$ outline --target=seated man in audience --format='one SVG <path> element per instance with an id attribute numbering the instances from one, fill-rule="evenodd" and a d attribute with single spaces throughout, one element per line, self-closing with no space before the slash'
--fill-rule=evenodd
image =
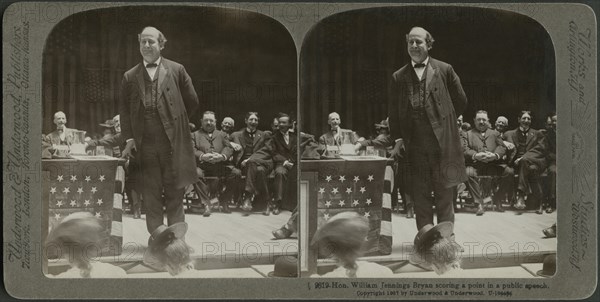
<path id="1" fill-rule="evenodd" d="M 67 128 L 67 117 L 64 112 L 59 111 L 54 114 L 54 125 L 56 125 L 56 129 L 49 134 L 45 136 L 44 141 L 52 145 L 51 149 L 55 149 L 60 148 L 57 146 L 69 146 L 75 142 L 75 137 L 74 133 L 75 129 Z"/>
<path id="2" fill-rule="evenodd" d="M 394 187 L 392 190 L 392 208 L 397 208 L 398 202 L 397 193 L 399 192 L 404 203 L 404 211 L 407 215 L 406 218 L 414 218 L 414 212 L 412 198 L 409 192 L 410 186 L 409 182 L 410 178 L 408 174 L 409 164 L 406 157 L 403 156 L 396 159 L 394 172 L 395 174 L 394 183 Z M 381 150 L 385 150 L 385 155 L 387 158 L 390 149 L 384 148 L 388 145 L 387 141 L 387 137 L 389 137 L 389 127 L 388 120 L 381 120 L 381 123 L 375 125 L 379 135 L 374 140 L 363 140 L 356 143 L 355 150 L 358 151 L 367 146 L 373 146 L 381 152 Z"/>
<path id="3" fill-rule="evenodd" d="M 240 151 L 235 154 L 233 161 L 236 167 L 242 171 L 242 175 L 246 176 L 245 184 L 240 188 L 238 185 L 234 199 L 237 201 L 241 192 L 244 192 L 244 202 L 242 208 L 247 213 L 253 209 L 253 202 L 260 202 L 265 208 L 263 212 L 264 215 L 270 215 L 270 195 L 268 189 L 268 176 L 273 167 L 272 161 L 264 161 L 259 164 L 257 161 L 249 161 L 251 156 L 264 147 L 267 137 L 263 131 L 257 129 L 259 121 L 259 116 L 257 112 L 247 112 L 245 119 L 246 128 L 232 134 L 233 143 L 240 146 Z M 278 215 L 280 210 L 276 208 L 273 214 Z"/>
<path id="4" fill-rule="evenodd" d="M 556 113 L 551 113 L 550 116 L 551 123 L 551 127 L 546 132 L 546 152 L 547 150 L 546 158 L 548 166 L 547 172 L 549 179 L 549 187 L 547 191 L 547 204 L 546 213 L 552 213 L 556 208 L 556 129 L 557 117 Z"/>
<path id="5" fill-rule="evenodd" d="M 221 131 L 225 132 L 228 136 L 229 139 L 231 139 L 231 135 L 234 131 L 234 127 L 235 123 L 233 119 L 230 117 L 225 117 L 222 122 L 221 125 Z"/>
<path id="6" fill-rule="evenodd" d="M 474 118 L 475 128 L 468 131 L 462 137 L 462 141 L 468 178 L 467 187 L 473 197 L 474 201 L 478 204 L 477 216 L 484 215 L 484 210 L 483 203 L 485 198 L 489 198 L 491 196 L 484 196 L 484 190 L 482 190 L 482 184 L 478 176 L 501 176 L 503 180 L 499 186 L 503 191 L 506 187 L 503 183 L 511 180 L 513 173 L 512 169 L 503 164 L 502 159 L 505 155 L 506 149 L 501 138 L 497 136 L 496 131 L 488 128 L 489 122 L 487 111 L 479 110 Z M 503 211 L 500 199 L 496 204 L 498 211 Z M 487 182 L 487 185 L 491 188 L 491 182 Z"/>
<path id="7" fill-rule="evenodd" d="M 353 145 L 362 140 L 354 131 L 340 128 L 341 120 L 340 115 L 335 112 L 331 112 L 328 117 L 328 124 L 330 128 L 327 132 L 320 137 L 319 140 L 320 149 L 325 150 L 323 154 L 327 157 L 333 157 L 341 152 L 341 145 L 347 143 Z M 349 140 L 348 142 L 343 141 L 345 136 Z"/>
<path id="8" fill-rule="evenodd" d="M 530 128 L 532 116 L 530 111 L 521 111 L 518 117 L 519 121 L 519 128 L 505 132 L 507 141 L 515 145 L 515 149 L 512 153 L 508 160 L 509 166 L 513 167 L 518 174 L 517 201 L 515 208 L 522 209 L 526 208 L 525 201 L 525 197 L 530 191 L 540 206 L 535 213 L 542 214 L 542 192 L 540 182 L 540 174 L 546 169 L 545 137 L 541 132 Z"/>
<path id="9" fill-rule="evenodd" d="M 292 125 L 292 122 L 288 114 L 280 113 L 278 119 L 279 124 L 278 128 L 266 144 L 266 147 L 272 158 L 275 166 L 274 193 L 274 211 L 278 211 L 281 207 L 284 196 L 293 196 L 295 199 L 297 161 L 298 155 L 298 147 L 297 136 L 289 131 Z"/>
<path id="10" fill-rule="evenodd" d="M 231 199 L 231 192 L 241 177 L 240 171 L 233 166 L 229 161 L 233 151 L 226 133 L 216 129 L 216 118 L 214 112 L 210 111 L 205 111 L 203 115 L 200 129 L 193 133 L 193 140 L 199 179 L 194 185 L 196 191 L 204 208 L 203 216 L 207 217 L 211 215 L 210 192 L 204 176 L 217 176 L 221 179 L 225 179 L 225 191 L 219 196 L 220 204 L 224 213 L 230 213 L 227 202 Z M 200 212 L 201 205 L 197 204 L 193 204 L 191 209 L 195 212 Z"/>

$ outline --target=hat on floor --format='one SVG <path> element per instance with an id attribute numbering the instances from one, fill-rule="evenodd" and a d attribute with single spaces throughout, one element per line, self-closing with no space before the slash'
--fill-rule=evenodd
<path id="1" fill-rule="evenodd" d="M 549 254 L 551 255 L 546 255 L 544 258 L 543 265 L 543 269 L 538 271 L 537 270 L 537 275 L 544 277 L 553 277 L 556 272 L 556 254 Z"/>
<path id="2" fill-rule="evenodd" d="M 143 262 L 154 269 L 160 271 L 164 270 L 164 266 L 154 254 L 157 250 L 163 249 L 170 244 L 176 239 L 180 239 L 184 237 L 188 228 L 187 222 L 179 222 L 173 224 L 170 226 L 161 225 L 154 230 L 148 240 L 148 248 L 144 254 Z"/>
<path id="3" fill-rule="evenodd" d="M 417 251 L 422 251 L 426 250 L 435 244 L 439 239 L 444 238 L 450 238 L 453 234 L 453 223 L 448 221 L 439 223 L 434 226 L 432 224 L 428 224 L 421 228 L 415 237 L 414 242 L 414 246 Z"/>
<path id="4" fill-rule="evenodd" d="M 294 256 L 281 256 L 276 259 L 274 266 L 274 271 L 268 272 L 268 277 L 298 277 L 298 258 Z"/>

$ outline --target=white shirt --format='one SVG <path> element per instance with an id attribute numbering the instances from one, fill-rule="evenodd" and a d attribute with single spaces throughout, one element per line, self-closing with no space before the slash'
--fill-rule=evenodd
<path id="1" fill-rule="evenodd" d="M 154 79 L 155 74 L 158 69 L 159 64 L 160 65 L 162 57 L 159 57 L 154 63 L 158 64 L 157 65 L 157 67 L 147 67 L 147 65 L 151 63 L 147 62 L 144 59 L 144 65 L 151 79 Z"/>
<path id="2" fill-rule="evenodd" d="M 282 133 L 285 141 L 288 146 L 289 144 L 289 130 L 288 132 Z"/>
<path id="3" fill-rule="evenodd" d="M 425 67 L 420 67 L 416 68 L 414 67 L 417 63 L 411 60 L 412 64 L 413 67 L 420 81 L 421 79 L 422 81 L 422 77 L 424 73 L 424 72 L 429 60 L 429 57 L 427 57 L 423 62 L 423 65 L 424 63 Z"/>
<path id="4" fill-rule="evenodd" d="M 333 131 L 331 132 L 335 131 L 333 136 L 334 138 L 334 142 L 337 144 L 339 144 L 340 140 L 339 141 L 340 135 L 339 130 L 341 129 L 338 127 L 335 129 L 330 130 Z"/>

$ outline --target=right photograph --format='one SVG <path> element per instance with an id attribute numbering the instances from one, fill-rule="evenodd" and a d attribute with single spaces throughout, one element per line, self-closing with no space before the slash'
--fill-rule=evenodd
<path id="1" fill-rule="evenodd" d="M 299 127 L 301 137 L 309 137 L 301 147 L 298 209 L 284 227 L 299 233 L 300 272 L 302 277 L 367 278 L 541 278 L 553 276 L 556 270 L 556 223 L 560 202 L 556 200 L 556 98 L 555 53 L 550 37 L 542 25 L 526 15 L 494 9 L 447 6 L 408 6 L 355 10 L 332 15 L 318 22 L 305 37 L 300 56 L 300 106 Z"/>

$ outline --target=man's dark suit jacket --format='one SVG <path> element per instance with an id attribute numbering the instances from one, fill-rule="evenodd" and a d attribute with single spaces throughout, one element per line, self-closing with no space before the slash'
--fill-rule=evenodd
<path id="1" fill-rule="evenodd" d="M 456 186 L 467 179 L 463 152 L 457 124 L 457 115 L 461 114 L 468 102 L 458 76 L 454 71 L 451 65 L 430 57 L 426 72 L 426 86 L 425 109 L 434 133 L 441 149 L 441 177 L 446 187 Z M 410 116 L 410 96 L 413 92 L 413 76 L 415 72 L 410 63 L 393 73 L 392 84 L 393 96 L 390 100 L 389 106 L 390 138 L 392 142 L 399 138 L 403 138 L 405 146 L 410 150 L 410 142 L 413 131 Z"/>
<path id="2" fill-rule="evenodd" d="M 274 165 L 281 164 L 287 160 L 296 165 L 298 152 L 297 147 L 297 138 L 296 133 L 289 132 L 289 145 L 285 143 L 285 140 L 282 133 L 280 131 L 276 131 L 272 136 L 272 138 L 268 144 L 268 148 L 272 156 L 273 162 L 276 164 Z"/>
<path id="3" fill-rule="evenodd" d="M 465 161 L 469 164 L 473 164 L 473 157 L 476 153 L 488 151 L 498 155 L 500 159 L 489 163 L 498 163 L 502 161 L 502 159 L 506 153 L 506 148 L 501 138 L 497 135 L 497 131 L 488 128 L 484 133 L 484 137 L 477 129 L 471 129 L 462 137 L 462 143 L 464 151 Z"/>
<path id="4" fill-rule="evenodd" d="M 157 108 L 166 134 L 170 141 L 172 149 L 173 167 L 177 187 L 182 188 L 196 181 L 197 179 L 191 133 L 189 126 L 189 117 L 194 114 L 199 104 L 198 98 L 193 86 L 191 79 L 181 64 L 162 58 L 158 71 L 158 85 Z M 125 73 L 122 82 L 120 109 L 121 124 L 123 139 L 127 140 L 133 137 L 139 152 L 143 143 L 142 139 L 144 132 L 144 99 L 145 91 L 144 74 L 146 70 L 142 62 Z M 137 160 L 143 156 L 136 156 Z"/>
<path id="5" fill-rule="evenodd" d="M 228 134 L 222 131 L 218 130 L 214 130 L 212 134 L 212 138 L 210 138 L 208 133 L 201 128 L 199 130 L 193 133 L 194 148 L 194 152 L 198 163 L 201 163 L 200 157 L 206 153 L 211 152 L 211 145 L 213 148 L 214 152 L 219 153 L 226 156 L 228 160 L 232 156 L 233 152 L 230 142 L 228 138 Z"/>
<path id="6" fill-rule="evenodd" d="M 522 158 L 529 160 L 540 168 L 540 172 L 544 170 L 547 164 L 546 159 L 545 149 L 546 145 L 545 140 L 545 135 L 540 131 L 530 128 L 527 132 L 526 145 L 526 151 Z M 506 131 L 505 134 L 508 142 L 514 143 L 515 148 L 511 154 L 508 161 L 511 164 L 518 158 L 516 157 L 518 145 L 518 134 L 519 132 L 517 127 L 517 129 Z"/>
<path id="7" fill-rule="evenodd" d="M 247 129 L 245 128 L 235 132 L 231 134 L 231 137 L 233 142 L 240 145 L 242 149 L 238 152 L 234 154 L 234 158 L 233 162 L 238 168 L 241 164 L 243 155 L 248 142 L 246 141 L 248 138 L 246 135 Z M 256 130 L 252 144 L 252 154 L 256 153 L 259 150 L 264 146 L 265 142 L 268 137 L 264 132 L 260 130 Z"/>

